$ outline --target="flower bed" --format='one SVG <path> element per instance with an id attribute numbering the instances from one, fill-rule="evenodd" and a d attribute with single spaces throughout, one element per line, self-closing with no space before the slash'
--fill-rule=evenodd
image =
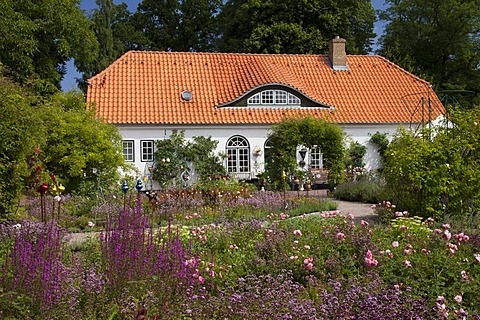
<path id="1" fill-rule="evenodd" d="M 480 281 L 480 237 L 476 234 L 466 234 L 454 226 L 420 218 L 398 217 L 388 225 L 355 224 L 352 216 L 333 211 L 319 215 L 303 215 L 293 218 L 286 212 L 273 210 L 261 218 L 248 214 L 234 219 L 222 213 L 217 214 L 215 222 L 199 217 L 161 228 L 153 228 L 150 215 L 139 204 L 108 216 L 101 237 L 72 248 L 60 240 L 64 231 L 55 224 L 26 223 L 1 225 L 0 316 L 22 318 L 135 319 L 248 319 L 257 318 L 280 319 L 420 319 L 479 318 L 480 298 L 478 292 Z M 248 210 L 260 205 L 256 200 Z"/>

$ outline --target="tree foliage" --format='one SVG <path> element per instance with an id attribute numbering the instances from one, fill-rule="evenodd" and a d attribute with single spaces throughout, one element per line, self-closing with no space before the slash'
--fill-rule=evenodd
<path id="1" fill-rule="evenodd" d="M 144 32 L 149 41 L 150 49 L 154 50 L 173 51 L 210 51 L 214 49 L 214 41 L 217 34 L 216 19 L 216 15 L 220 9 L 222 1 L 218 0 L 186 0 L 182 1 L 174 0 L 145 0 L 140 3 L 135 19 L 135 23 L 139 29 Z"/>
<path id="2" fill-rule="evenodd" d="M 2 121 L 0 121 L 0 218 L 7 213 L 12 212 L 16 201 L 24 187 L 25 179 L 29 172 L 29 168 L 26 160 L 28 156 L 32 155 L 38 140 L 36 138 L 42 138 L 44 134 L 43 128 L 40 124 L 36 116 L 35 109 L 30 105 L 31 97 L 26 92 L 6 78 L 0 75 L 0 114 L 2 114 Z"/>
<path id="3" fill-rule="evenodd" d="M 91 13 L 90 18 L 92 25 L 92 29 L 98 41 L 100 46 L 98 54 L 94 60 L 81 63 L 77 65 L 78 70 L 83 73 L 81 78 L 78 81 L 80 87 L 85 93 L 88 79 L 103 70 L 128 50 L 145 48 L 148 41 L 143 33 L 135 29 L 133 15 L 129 12 L 125 3 L 115 5 L 112 0 L 96 0 L 97 8 Z"/>
<path id="4" fill-rule="evenodd" d="M 268 138 L 272 146 L 269 156 L 271 162 L 267 164 L 267 169 L 268 175 L 274 184 L 274 188 L 282 188 L 282 172 L 289 174 L 293 174 L 298 166 L 296 159 L 297 146 L 302 145 L 310 149 L 315 145 L 320 148 L 324 156 L 324 167 L 329 170 L 329 179 L 332 183 L 339 182 L 344 168 L 344 156 L 343 131 L 338 125 L 330 124 L 323 120 L 310 117 L 303 118 L 289 118 L 273 126 L 272 130 Z"/>
<path id="5" fill-rule="evenodd" d="M 478 213 L 480 209 L 480 192 L 478 188 L 480 181 L 480 152 L 478 144 L 480 137 L 480 120 L 479 113 L 480 107 L 476 106 L 473 110 L 465 111 L 453 110 L 451 120 L 454 126 L 435 128 L 432 133 L 428 128 L 419 137 L 404 129 L 399 131 L 387 149 L 384 171 L 388 189 L 393 194 L 395 202 L 402 208 L 414 214 L 426 217 L 430 216 L 438 218 L 447 215 L 455 216 L 459 215 L 464 216 Z M 430 135 L 433 139 L 427 139 Z"/>
<path id="6" fill-rule="evenodd" d="M 60 88 L 60 83 L 66 71 L 65 64 L 69 59 L 74 58 L 77 65 L 88 62 L 95 58 L 98 47 L 98 43 L 89 27 L 90 22 L 79 7 L 79 0 L 14 0 L 0 0 L 0 24 L 1 28 L 0 35 L 0 60 L 7 68 L 10 77 L 22 84 L 34 82 L 34 87 L 39 94 L 50 94 Z"/>
<path id="7" fill-rule="evenodd" d="M 391 6 L 380 16 L 388 23 L 380 42 L 381 46 L 379 53 L 408 70 L 432 82 L 437 89 L 462 89 L 473 90 L 478 93 L 480 88 L 480 39 L 479 35 L 480 25 L 480 2 L 476 0 L 461 1 L 457 0 L 434 0 L 430 1 L 414 0 L 391 0 L 385 2 Z"/>
<path id="8" fill-rule="evenodd" d="M 52 101 L 43 108 L 41 114 L 43 125 L 48 131 L 46 142 L 42 147 L 43 161 L 47 169 L 61 179 L 68 192 L 79 191 L 86 188 L 91 192 L 96 192 L 97 178 L 105 187 L 119 178 L 118 168 L 124 165 L 123 157 L 121 152 L 122 140 L 115 127 L 96 118 L 94 111 L 86 111 L 82 93 L 76 92 L 58 94 L 52 97 Z"/>
<path id="9" fill-rule="evenodd" d="M 221 51 L 236 52 L 277 53 L 314 53 L 323 52 L 328 49 L 328 41 L 338 34 L 347 40 L 347 51 L 355 54 L 368 52 L 371 45 L 371 40 L 374 36 L 373 29 L 375 14 L 371 2 L 366 0 L 331 1 L 311 0 L 290 1 L 286 0 L 267 1 L 251 0 L 232 0 L 226 2 L 219 16 L 222 34 L 219 40 L 219 47 Z"/>

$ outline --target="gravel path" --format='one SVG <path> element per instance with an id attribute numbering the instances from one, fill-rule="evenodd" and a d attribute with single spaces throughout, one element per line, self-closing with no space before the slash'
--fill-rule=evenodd
<path id="1" fill-rule="evenodd" d="M 338 200 L 332 200 L 338 204 L 338 210 L 340 210 L 342 214 L 346 214 L 350 213 L 354 215 L 356 221 L 365 220 L 369 222 L 376 222 L 378 217 L 374 212 L 374 210 L 370 207 L 373 205 L 366 203 L 354 202 Z"/>

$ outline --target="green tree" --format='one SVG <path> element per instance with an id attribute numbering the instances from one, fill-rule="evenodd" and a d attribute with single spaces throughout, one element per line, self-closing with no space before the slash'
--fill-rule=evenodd
<path id="1" fill-rule="evenodd" d="M 184 170 L 188 169 L 191 163 L 200 181 L 207 180 L 212 176 L 225 175 L 225 170 L 218 156 L 214 154 L 218 141 L 214 140 L 210 137 L 193 137 L 191 141 L 186 141 L 183 132 L 178 132 L 171 135 L 168 139 L 160 140 L 156 141 L 155 164 L 153 174 L 154 180 L 158 181 L 163 187 L 169 186 L 175 178 L 179 178 L 181 174 Z"/>
<path id="2" fill-rule="evenodd" d="M 192 138 L 192 141 L 187 142 L 186 155 L 186 160 L 194 164 L 196 173 L 200 176 L 200 181 L 206 180 L 213 176 L 225 175 L 226 171 L 219 156 L 214 154 L 214 151 L 218 145 L 218 141 L 214 140 L 210 137 L 197 136 Z"/>
<path id="3" fill-rule="evenodd" d="M 35 108 L 31 106 L 31 97 L 24 90 L 2 75 L 0 75 L 0 114 L 2 114 L 2 121 L 0 121 L 0 219 L 5 217 L 6 214 L 14 211 L 15 205 L 24 187 L 25 179 L 28 175 L 29 171 L 27 160 L 29 156 L 33 155 L 36 143 L 38 138 L 42 139 L 45 133 L 41 125 L 36 116 Z"/>
<path id="4" fill-rule="evenodd" d="M 42 147 L 43 161 L 47 169 L 58 177 L 66 187 L 66 192 L 77 192 L 95 193 L 98 182 L 102 183 L 102 187 L 107 187 L 118 180 L 119 176 L 118 168 L 124 166 L 122 151 L 122 139 L 115 127 L 95 117 L 95 112 L 86 110 L 83 95 L 77 91 L 67 93 L 57 93 L 52 99 L 42 110 L 41 115 L 43 121 L 42 125 L 47 129 L 46 143 Z"/>
<path id="5" fill-rule="evenodd" d="M 135 17 L 136 25 L 143 31 L 150 42 L 150 46 L 152 50 L 176 51 L 210 51 L 214 50 L 215 39 L 217 35 L 216 16 L 220 8 L 222 0 L 185 0 L 181 1 L 177 0 L 145 0 L 140 3 Z"/>
<path id="6" fill-rule="evenodd" d="M 354 54 L 367 53 L 371 46 L 371 40 L 374 36 L 373 29 L 375 14 L 371 2 L 367 0 L 330 1 L 314 0 L 302 0 L 298 1 L 282 0 L 263 1 L 255 0 L 231 0 L 226 2 L 219 16 L 221 35 L 219 42 L 220 51 L 235 52 L 280 53 L 314 53 L 323 52 L 328 49 L 328 41 L 337 35 L 347 39 L 347 52 Z"/>
<path id="7" fill-rule="evenodd" d="M 78 71 L 82 72 L 82 78 L 78 80 L 79 86 L 85 93 L 87 86 L 87 80 L 91 77 L 102 71 L 128 50 L 145 48 L 148 41 L 144 35 L 135 28 L 133 15 L 129 12 L 125 3 L 115 5 L 112 0 L 96 0 L 97 7 L 92 12 L 90 18 L 92 24 L 92 28 L 99 43 L 100 47 L 98 54 L 95 59 L 87 63 L 78 64 Z"/>
<path id="8" fill-rule="evenodd" d="M 90 61 L 95 58 L 98 45 L 93 33 L 90 29 L 90 23 L 80 8 L 78 0 L 14 0 L 0 0 L 0 52 L 0 61 L 6 66 L 10 76 L 16 81 L 23 84 L 33 82 L 33 88 L 42 95 L 48 95 L 60 88 L 60 83 L 66 71 L 65 66 L 68 59 L 75 58 L 75 65 L 81 65 Z"/>
<path id="9" fill-rule="evenodd" d="M 267 171 L 268 175 L 273 182 L 274 188 L 278 189 L 282 187 L 282 172 L 289 174 L 293 174 L 298 166 L 296 159 L 297 146 L 302 145 L 308 148 L 315 146 L 319 147 L 324 155 L 324 167 L 329 170 L 329 179 L 332 184 L 337 183 L 341 180 L 342 173 L 344 168 L 344 154 L 343 131 L 338 125 L 330 124 L 323 120 L 309 117 L 299 118 L 286 119 L 279 123 L 273 126 L 272 131 L 268 138 L 273 146 L 270 151 L 269 156 L 270 161 L 267 165 Z"/>
<path id="10" fill-rule="evenodd" d="M 480 153 L 478 142 L 480 138 L 479 116 L 480 106 L 467 111 L 453 110 L 450 119 L 453 125 L 436 128 L 432 131 L 425 129 L 419 136 L 405 129 L 399 130 L 387 149 L 385 165 L 383 170 L 389 191 L 394 197 L 393 199 L 400 208 L 414 214 L 426 217 L 430 216 L 440 218 L 446 215 L 459 216 L 464 216 L 478 213 L 480 209 L 480 192 L 478 188 L 480 181 Z M 432 139 L 424 138 L 431 135 Z"/>
<path id="11" fill-rule="evenodd" d="M 432 82 L 437 90 L 454 89 L 463 89 L 472 90 L 478 93 L 480 88 L 480 39 L 479 35 L 480 25 L 480 2 L 476 0 L 461 1 L 457 0 L 434 0 L 430 1 L 416 0 L 390 0 L 385 2 L 391 6 L 380 17 L 387 22 L 384 34 L 381 38 L 379 53 L 417 75 L 425 78 Z"/>

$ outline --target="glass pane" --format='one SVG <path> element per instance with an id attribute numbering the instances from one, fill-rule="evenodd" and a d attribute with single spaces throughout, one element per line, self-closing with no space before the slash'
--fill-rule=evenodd
<path id="1" fill-rule="evenodd" d="M 288 104 L 291 105 L 300 105 L 301 103 L 300 104 L 300 99 L 297 97 L 289 93 L 288 96 Z"/>
<path id="2" fill-rule="evenodd" d="M 287 93 L 286 91 L 278 90 L 276 92 L 276 99 L 275 103 L 278 104 L 287 104 Z"/>
<path id="3" fill-rule="evenodd" d="M 272 90 L 267 90 L 262 92 L 262 104 L 273 104 L 274 102 L 274 91 Z"/>

